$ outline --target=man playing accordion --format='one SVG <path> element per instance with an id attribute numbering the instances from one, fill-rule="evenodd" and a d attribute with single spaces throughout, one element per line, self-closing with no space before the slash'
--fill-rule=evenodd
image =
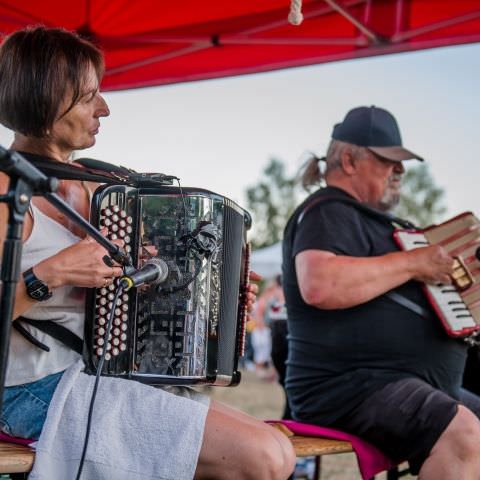
<path id="1" fill-rule="evenodd" d="M 421 158 L 403 147 L 395 118 L 386 110 L 372 106 L 355 108 L 333 130 L 332 139 L 325 159 L 313 158 L 306 167 L 302 179 L 305 186 L 318 185 L 323 178 L 327 185 L 309 196 L 295 211 L 286 227 L 283 251 L 283 275 L 289 323 L 289 352 L 286 386 L 294 419 L 347 431 L 368 440 L 396 462 L 408 460 L 412 472 L 424 479 L 477 479 L 480 471 L 480 399 L 460 387 L 468 345 L 446 334 L 422 290 L 422 284 L 450 284 L 454 259 L 438 244 L 401 252 L 393 239 L 396 221 L 409 226 L 386 212 L 398 202 L 404 160 Z M 429 312 L 428 319 L 419 315 L 416 309 Z M 318 162 L 326 162 L 325 171 L 321 174 Z"/>

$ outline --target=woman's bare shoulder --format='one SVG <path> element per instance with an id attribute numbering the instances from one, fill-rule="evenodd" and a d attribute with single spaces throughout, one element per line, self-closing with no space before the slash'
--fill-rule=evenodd
<path id="1" fill-rule="evenodd" d="M 6 174 L 2 173 L 0 173 L 0 194 L 6 194 L 8 189 L 9 183 L 9 178 Z"/>

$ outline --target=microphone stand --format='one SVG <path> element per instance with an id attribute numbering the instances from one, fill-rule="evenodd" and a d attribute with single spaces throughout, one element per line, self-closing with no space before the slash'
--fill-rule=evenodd
<path id="1" fill-rule="evenodd" d="M 126 266 L 131 266 L 132 261 L 129 255 L 105 237 L 55 193 L 58 187 L 59 181 L 54 177 L 48 177 L 35 167 L 22 156 L 16 152 L 8 150 L 0 146 L 0 169 L 10 177 L 8 192 L 4 195 L 0 195 L 0 202 L 8 205 L 8 221 L 7 232 L 4 244 L 0 277 L 2 284 L 0 296 L 0 412 L 3 402 L 3 396 L 10 338 L 10 332 L 17 285 L 20 274 L 20 269 L 22 249 L 22 240 L 25 214 L 28 210 L 32 196 L 37 195 L 43 196 L 53 205 L 105 248 L 113 259 L 120 264 Z"/>

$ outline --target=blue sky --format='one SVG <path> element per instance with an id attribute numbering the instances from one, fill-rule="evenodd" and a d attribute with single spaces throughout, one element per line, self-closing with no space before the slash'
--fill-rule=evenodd
<path id="1" fill-rule="evenodd" d="M 262 170 L 272 156 L 287 163 L 290 174 L 296 172 L 300 165 L 302 154 L 309 149 L 323 155 L 329 141 L 332 125 L 341 120 L 350 108 L 361 105 L 377 105 L 388 109 L 397 117 L 405 146 L 424 157 L 437 184 L 446 190 L 447 218 L 466 210 L 480 214 L 479 198 L 480 164 L 479 144 L 480 134 L 480 96 L 478 92 L 480 73 L 480 44 L 332 63 L 269 73 L 104 94 L 112 112 L 109 118 L 103 119 L 96 145 L 81 155 L 131 167 L 139 171 L 163 172 L 179 176 L 184 185 L 206 188 L 230 197 L 241 204 L 245 203 L 244 190 L 258 180 Z M 12 134 L 2 127 L 0 131 L 0 145 L 9 146 Z"/>

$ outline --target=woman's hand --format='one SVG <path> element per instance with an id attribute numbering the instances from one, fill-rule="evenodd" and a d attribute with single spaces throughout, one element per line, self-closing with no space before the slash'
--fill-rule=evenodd
<path id="1" fill-rule="evenodd" d="M 113 283 L 114 278 L 122 275 L 123 271 L 121 267 L 115 264 L 114 266 L 107 266 L 103 260 L 103 257 L 108 254 L 105 248 L 103 247 L 90 237 L 86 238 L 52 256 L 36 265 L 33 270 L 36 276 L 47 284 L 52 289 L 67 285 L 71 285 L 81 287 L 105 287 Z M 116 240 L 112 242 L 122 247 L 124 242 L 120 240 Z"/>
<path id="2" fill-rule="evenodd" d="M 246 287 L 246 293 L 247 301 L 246 306 L 248 315 L 247 320 L 249 321 L 253 318 L 249 314 L 253 311 L 254 307 L 254 303 L 256 302 L 258 291 L 259 290 L 258 285 L 249 282 Z M 250 281 L 258 281 L 263 280 L 261 276 L 255 272 L 251 271 L 249 277 Z"/>

